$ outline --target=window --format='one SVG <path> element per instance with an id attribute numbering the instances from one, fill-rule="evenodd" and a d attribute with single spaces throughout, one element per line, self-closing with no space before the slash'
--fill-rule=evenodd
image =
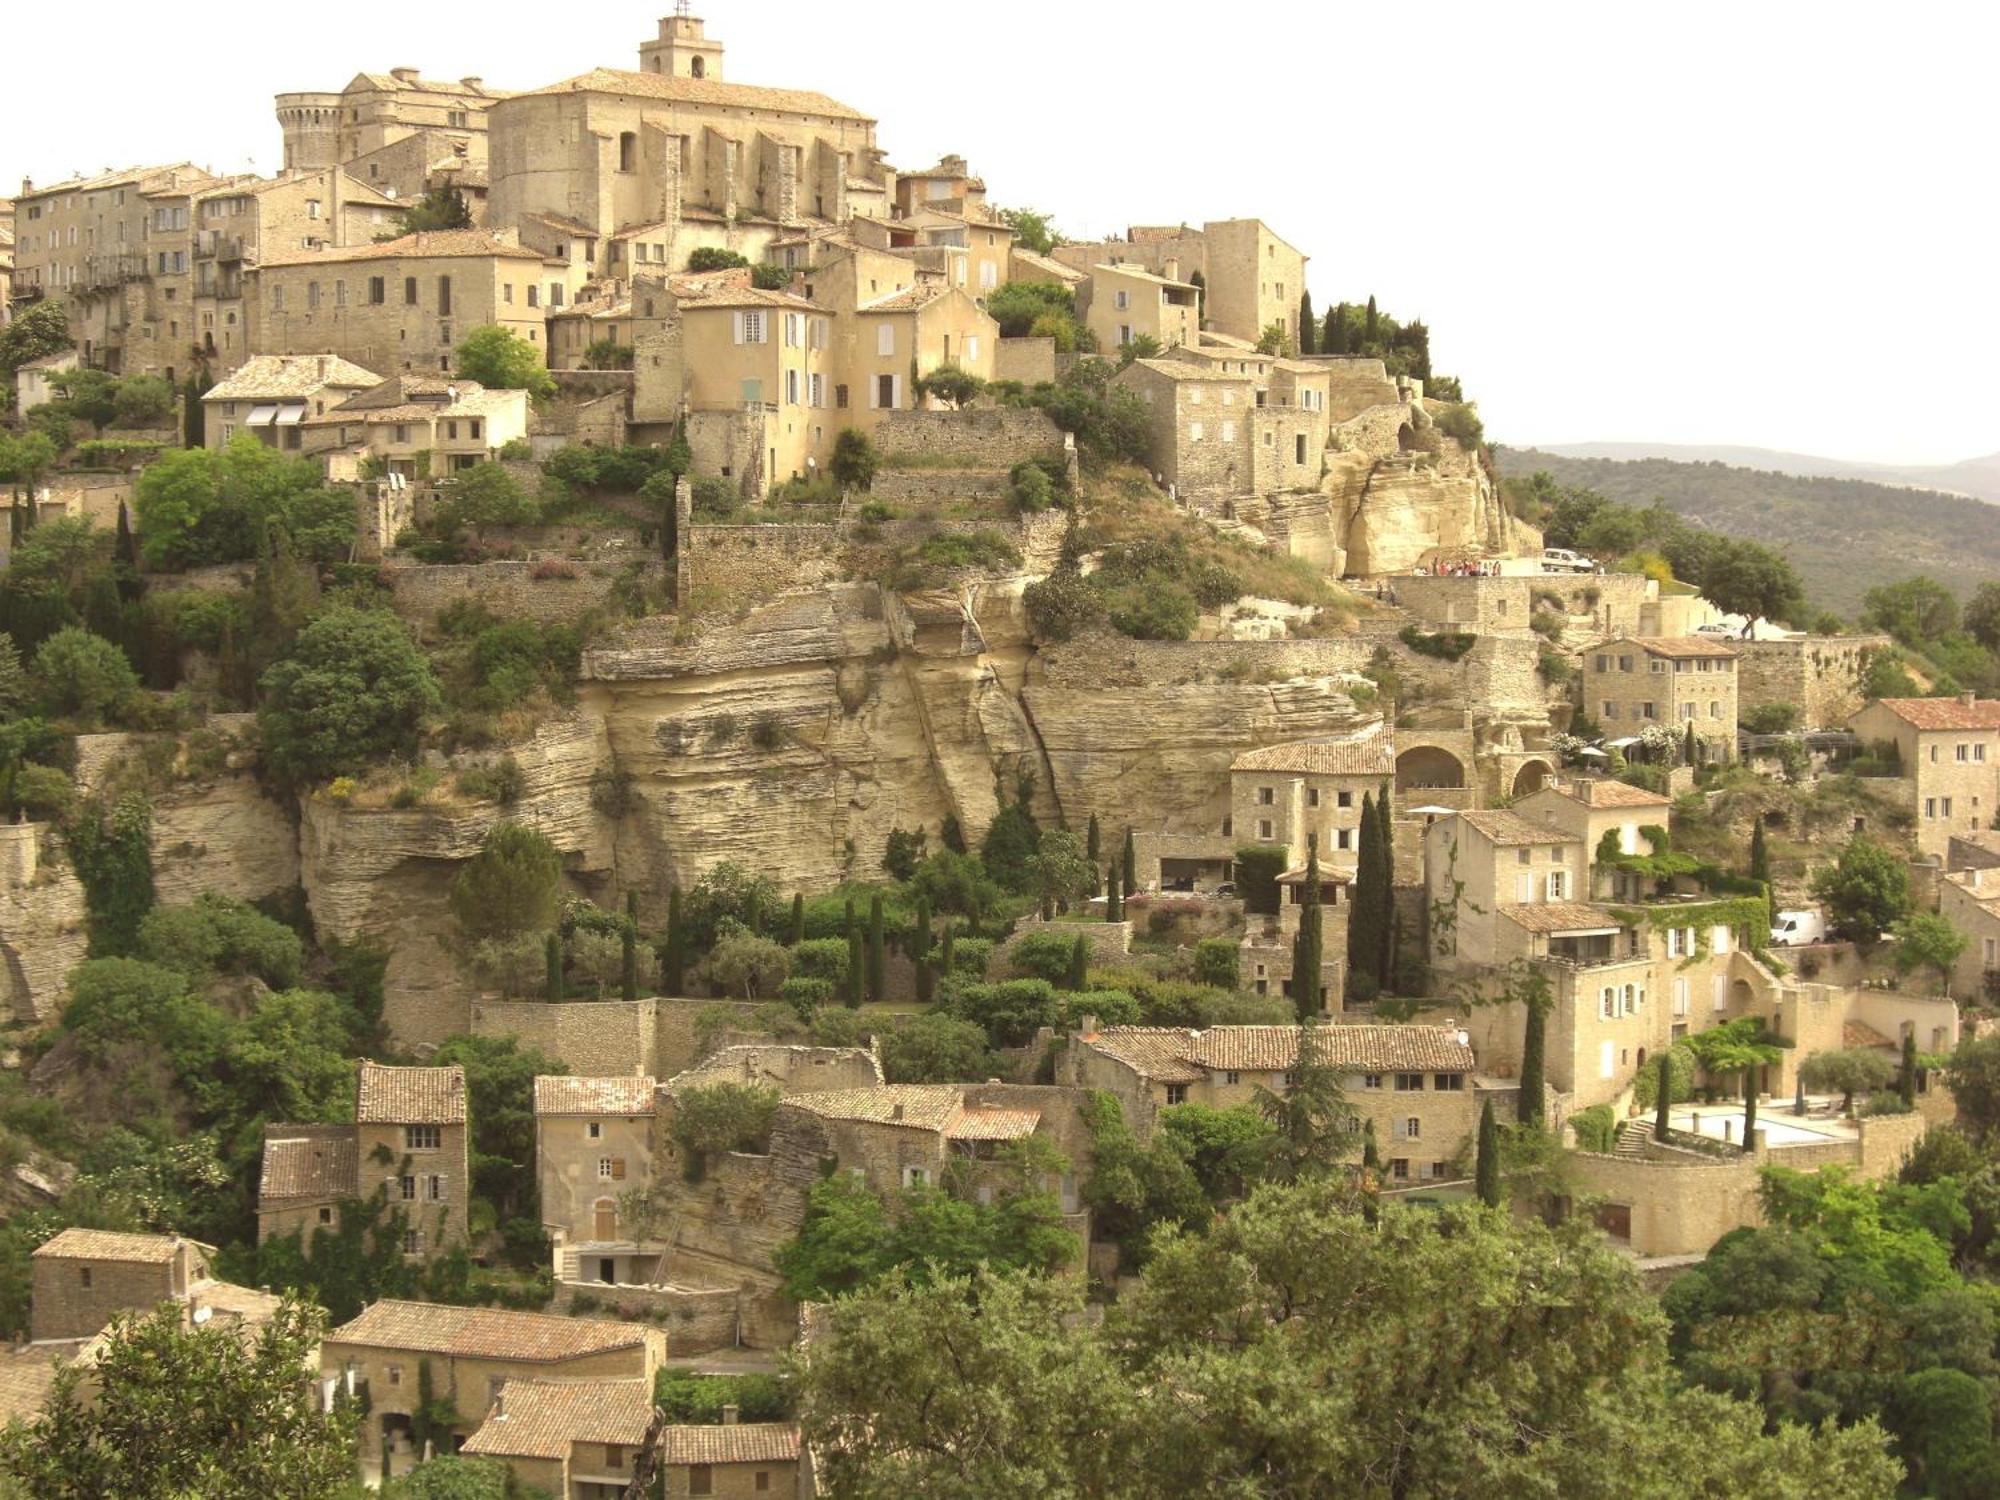
<path id="1" fill-rule="evenodd" d="M 400 1364 L 389 1364 L 387 1368 L 387 1383 L 391 1386 L 400 1386 L 402 1379 L 402 1368 Z"/>
<path id="2" fill-rule="evenodd" d="M 1433 1076 L 1433 1088 L 1438 1091 L 1464 1091 L 1464 1075 L 1460 1073 L 1438 1073 Z"/>
<path id="3" fill-rule="evenodd" d="M 514 286 L 511 284 L 503 284 L 501 290 L 503 303 L 508 304 L 512 304 L 514 300 Z"/>
<path id="4" fill-rule="evenodd" d="M 895 352 L 895 329 L 894 324 L 886 321 L 877 326 L 877 353 L 879 357 L 893 356 Z"/>
<path id="5" fill-rule="evenodd" d="M 1420 1138 L 1421 1128 L 1420 1117 L 1411 1116 L 1406 1118 L 1404 1122 L 1404 1138 L 1413 1140 Z"/>
<path id="6" fill-rule="evenodd" d="M 418 302 L 418 283 L 416 277 L 406 277 L 404 281 L 404 304 L 410 306 L 415 306 Z"/>
<path id="7" fill-rule="evenodd" d="M 590 1121 L 586 1127 L 587 1139 L 594 1140 L 602 1139 L 602 1123 L 597 1121 Z"/>
<path id="8" fill-rule="evenodd" d="M 307 283 L 307 311 L 316 310 L 320 304 L 320 289 L 317 281 Z"/>
<path id="9" fill-rule="evenodd" d="M 93 1271 L 91 1267 L 86 1266 L 80 1268 L 80 1286 L 84 1289 L 91 1289 L 93 1282 Z"/>
<path id="10" fill-rule="evenodd" d="M 787 312 L 783 317 L 783 342 L 786 347 L 800 347 L 803 340 L 803 328 L 804 320 L 801 314 Z"/>
<path id="11" fill-rule="evenodd" d="M 1114 293 L 1114 309 L 1120 311 L 1127 310 L 1130 306 L 1130 296 L 1128 291 L 1120 290 Z"/>
<path id="12" fill-rule="evenodd" d="M 1397 1158 L 1390 1161 L 1391 1177 L 1398 1180 L 1407 1180 L 1409 1176 L 1409 1161 L 1404 1158 Z"/>
<path id="13" fill-rule="evenodd" d="M 1343 828 L 1335 831 L 1335 849 L 1346 850 L 1353 848 L 1353 836 L 1354 830 Z"/>
<path id="14" fill-rule="evenodd" d="M 1969 761 L 1970 746 L 1964 742 L 1959 742 L 1955 747 L 1955 759 L 1962 763 Z"/>
<path id="15" fill-rule="evenodd" d="M 378 276 L 368 278 L 368 287 L 367 300 L 370 305 L 383 305 L 386 300 L 386 291 L 385 278 Z"/>
<path id="16" fill-rule="evenodd" d="M 625 1176 L 625 1162 L 623 1158 L 599 1158 L 597 1165 L 597 1175 L 600 1180 L 622 1180 Z"/>
<path id="17" fill-rule="evenodd" d="M 1226 421 L 1220 424 L 1220 438 L 1223 443 L 1230 443 L 1234 441 L 1235 433 L 1235 426 L 1233 422 Z"/>
<path id="18" fill-rule="evenodd" d="M 322 1225 L 330 1225 L 333 1220 L 333 1209 L 328 1206 L 323 1206 L 318 1209 L 318 1222 Z"/>
<path id="19" fill-rule="evenodd" d="M 1364 1089 L 1373 1090 L 1381 1090 L 1383 1074 L 1375 1073 L 1365 1074 L 1363 1081 Z"/>
<path id="20" fill-rule="evenodd" d="M 619 161 L 618 171 L 629 174 L 635 170 L 637 153 L 637 140 L 635 132 L 622 132 L 618 139 Z"/>
<path id="21" fill-rule="evenodd" d="M 1934 819 L 1936 815 L 1936 798 L 1926 798 L 1924 802 L 1924 818 L 1929 819 Z"/>
<path id="22" fill-rule="evenodd" d="M 875 378 L 875 403 L 878 409 L 895 409 L 897 405 L 897 389 L 900 377 L 883 373 Z"/>
<path id="23" fill-rule="evenodd" d="M 1262 840 L 1271 840 L 1274 836 L 1273 821 L 1266 819 L 1258 821 L 1258 837 Z"/>
<path id="24" fill-rule="evenodd" d="M 1406 1073 L 1400 1072 L 1395 1075 L 1395 1091 L 1422 1091 L 1424 1082 L 1424 1075 L 1420 1073 Z"/>
<path id="25" fill-rule="evenodd" d="M 785 373 L 785 404 L 797 406 L 800 401 L 800 386 L 799 371 L 795 369 L 787 369 Z"/>
<path id="26" fill-rule="evenodd" d="M 1203 440 L 1204 434 L 1204 424 L 1200 422 L 1194 422 L 1190 424 L 1189 435 L 1191 442 L 1199 442 Z"/>
<path id="27" fill-rule="evenodd" d="M 1275 789 L 1271 787 L 1259 787 L 1258 792 L 1258 799 L 1259 805 L 1269 806 L 1274 804 Z"/>
<path id="28" fill-rule="evenodd" d="M 1236 1070 L 1225 1070 L 1224 1080 L 1227 1085 L 1235 1085 L 1239 1083 L 1240 1079 L 1240 1073 Z"/>
<path id="29" fill-rule="evenodd" d="M 1567 870 L 1555 870 L 1548 873 L 1546 880 L 1547 901 L 1552 902 L 1559 902 L 1567 899 Z"/>
<path id="30" fill-rule="evenodd" d="M 808 379 L 808 397 L 809 405 L 816 408 L 825 407 L 824 390 L 824 376 L 818 373 L 812 373 Z"/>
<path id="31" fill-rule="evenodd" d="M 452 312 L 452 284 L 450 276 L 438 276 L 437 295 L 438 300 L 437 311 L 440 318 L 450 316 Z"/>
<path id="32" fill-rule="evenodd" d="M 614 1444 L 605 1444 L 604 1461 L 607 1468 L 614 1470 L 624 1468 L 624 1456 L 622 1446 Z"/>
<path id="33" fill-rule="evenodd" d="M 688 1467 L 689 1496 L 708 1496 L 713 1494 L 713 1481 L 712 1466 L 705 1464 L 695 1464 Z"/>
<path id="34" fill-rule="evenodd" d="M 928 1185 L 929 1175 L 928 1169 L 918 1166 L 906 1166 L 902 1173 L 902 1186 L 907 1187 Z"/>
<path id="35" fill-rule="evenodd" d="M 1608 986 L 1601 989 L 1600 1002 L 1600 1019 L 1611 1019 L 1615 1016 L 1617 1000 L 1617 992 L 1615 987 Z"/>
<path id="36" fill-rule="evenodd" d="M 1604 673 L 1608 671 L 1609 656 L 1599 653 L 1594 660 L 1594 670 L 1599 673 Z"/>
<path id="37" fill-rule="evenodd" d="M 284 307 L 284 287 L 280 285 L 275 285 L 272 290 L 272 311 L 282 311 Z"/>
<path id="38" fill-rule="evenodd" d="M 425 1197 L 431 1202 L 443 1202 L 448 1200 L 448 1178 L 439 1174 L 430 1174 L 426 1176 L 425 1189 Z"/>
<path id="39" fill-rule="evenodd" d="M 770 1476 L 768 1471 L 755 1471 L 754 1480 L 754 1490 L 760 1493 L 769 1491 Z"/>
<path id="40" fill-rule="evenodd" d="M 966 335 L 964 342 L 964 358 L 969 363 L 976 362 L 979 357 L 979 337 L 975 335 Z"/>
<path id="41" fill-rule="evenodd" d="M 540 307 L 540 288 L 538 283 L 526 287 L 526 305 L 531 308 Z"/>
<path id="42" fill-rule="evenodd" d="M 318 220 L 321 215 L 321 201 L 317 199 L 309 199 L 306 204 L 308 220 Z"/>
<path id="43" fill-rule="evenodd" d="M 1183 1083 L 1168 1083 L 1166 1087 L 1166 1101 L 1169 1106 L 1185 1103 L 1187 1095 L 1187 1085 Z"/>
<path id="44" fill-rule="evenodd" d="M 1641 717 L 1651 720 L 1657 717 L 1655 702 L 1647 701 L 1641 704 Z"/>
<path id="45" fill-rule="evenodd" d="M 435 1150 L 441 1147 L 441 1126 L 434 1124 L 413 1124 L 405 1126 L 405 1145 L 408 1150 Z"/>
<path id="46" fill-rule="evenodd" d="M 416 1188 L 416 1178 L 412 1175 L 404 1175 L 399 1180 L 399 1195 L 402 1201 L 414 1201 L 417 1195 Z"/>
<path id="47" fill-rule="evenodd" d="M 1517 863 L 1521 865 L 1527 865 L 1532 862 L 1533 852 L 1531 848 L 1522 848 L 1517 850 Z"/>

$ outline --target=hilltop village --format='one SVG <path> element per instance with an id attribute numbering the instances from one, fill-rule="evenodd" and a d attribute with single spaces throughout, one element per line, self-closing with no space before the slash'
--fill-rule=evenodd
<path id="1" fill-rule="evenodd" d="M 133 1403 L 148 1360 L 259 1350 L 261 1468 L 218 1480 L 231 1437 L 154 1453 L 160 1493 L 345 1495 L 1432 1494 L 1991 1494 L 1996 1343 L 1990 1280 L 2000 1049 L 2000 702 L 1914 652 L 1889 605 L 1854 626 L 1813 612 L 1777 553 L 1539 480 L 1501 482 L 1460 381 L 1431 369 L 1429 331 L 1321 270 L 1263 218 L 1168 222 L 1080 243 L 962 158 L 893 166 L 870 117 L 826 94 L 734 81 L 722 41 L 682 7 L 623 65 L 519 90 L 399 68 L 276 99 L 283 171 L 223 177 L 184 162 L 33 183 L 0 207 L 6 566 L 0 577 L 0 971 L 1 1311 L 16 1340 L 0 1360 L 0 1494 L 116 1494 L 90 1414 Z"/>

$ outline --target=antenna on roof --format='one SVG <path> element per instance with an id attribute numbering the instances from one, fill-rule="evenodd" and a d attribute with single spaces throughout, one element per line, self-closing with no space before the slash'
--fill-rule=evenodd
<path id="1" fill-rule="evenodd" d="M 680 17 L 687 17 L 691 14 L 690 7 L 690 0 L 675 0 L 675 14 Z"/>

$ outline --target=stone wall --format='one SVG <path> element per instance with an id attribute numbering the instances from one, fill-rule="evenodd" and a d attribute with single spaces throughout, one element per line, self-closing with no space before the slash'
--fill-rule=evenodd
<path id="1" fill-rule="evenodd" d="M 52 825 L 41 823 L 0 824 L 0 978 L 4 978 L 6 1008 L 15 1020 L 33 1024 L 52 1019 L 65 1001 L 68 971 L 85 959 L 88 939 L 85 891 L 65 860 L 55 851 Z"/>
<path id="2" fill-rule="evenodd" d="M 609 1285 L 583 1281 L 563 1285 L 555 1311 L 571 1311 L 578 1296 L 594 1298 L 606 1315 L 625 1321 L 657 1322 L 666 1332 L 668 1358 L 677 1359 L 738 1346 L 740 1291 L 735 1287 L 709 1287 L 674 1285 Z"/>
<path id="3" fill-rule="evenodd" d="M 963 503 L 1001 506 L 1008 501 L 1010 484 L 1009 469 L 913 468 L 883 468 L 877 473 L 869 491 L 870 498 L 886 504 L 930 510 Z"/>
<path id="4" fill-rule="evenodd" d="M 1865 705 L 1862 683 L 1870 655 L 1893 644 L 1885 634 L 1761 641 L 1731 641 L 1739 655 L 1737 667 L 1739 717 L 1764 704 L 1787 703 L 1800 709 L 1802 729 L 1839 728 Z"/>
<path id="5" fill-rule="evenodd" d="M 474 601 L 499 618 L 531 620 L 546 624 L 571 624 L 609 605 L 624 567 L 610 562 L 579 563 L 553 557 L 534 561 L 499 561 L 480 564 L 388 565 L 380 572 L 393 594 L 393 607 L 401 617 L 426 625 L 451 604 Z M 648 583 L 655 583 L 664 576 L 664 564 L 655 556 L 634 550 L 629 561 L 642 563 Z"/>
<path id="6" fill-rule="evenodd" d="M 995 351 L 994 380 L 999 381 L 1018 381 L 1027 386 L 1052 381 L 1056 378 L 1056 352 L 1053 337 L 1003 337 L 996 342 Z"/>
<path id="7" fill-rule="evenodd" d="M 679 562 L 682 598 L 699 602 L 705 590 L 724 590 L 733 595 L 762 599 L 783 592 L 824 586 L 840 576 L 841 528 L 831 524 L 797 525 L 695 525 L 682 536 Z"/>
<path id="8" fill-rule="evenodd" d="M 1030 458 L 1062 455 L 1069 444 L 1065 434 L 1043 412 L 1030 408 L 997 407 L 947 411 L 909 410 L 885 414 L 874 429 L 873 441 L 886 467 L 894 467 L 895 458 L 904 454 L 964 460 L 979 467 L 1005 469 Z"/>
<path id="9" fill-rule="evenodd" d="M 784 1095 L 879 1086 L 884 1082 L 879 1058 L 869 1047 L 825 1047 L 759 1042 L 723 1046 L 692 1067 L 665 1080 L 660 1087 L 667 1093 L 725 1082 L 741 1085 L 775 1087 Z"/>
<path id="10" fill-rule="evenodd" d="M 755 1032 L 759 1004 L 739 1001 L 663 997 L 657 1001 L 654 1077 L 672 1079 L 694 1067 L 703 1055 L 696 1022 L 703 1011 L 718 1007 L 726 1009 L 734 1018 L 733 1025 L 746 1032 Z"/>
<path id="11" fill-rule="evenodd" d="M 523 1047 L 532 1047 L 565 1063 L 570 1073 L 579 1076 L 654 1076 L 658 1052 L 658 1001 L 649 998 L 635 1001 L 571 1002 L 473 1000 L 469 1014 L 473 1035 L 517 1038 Z"/>

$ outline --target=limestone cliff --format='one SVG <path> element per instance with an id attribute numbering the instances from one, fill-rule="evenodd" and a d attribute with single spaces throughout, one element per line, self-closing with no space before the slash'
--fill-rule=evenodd
<path id="1" fill-rule="evenodd" d="M 15 1021 L 32 1024 L 51 1020 L 63 1003 L 67 972 L 86 957 L 87 941 L 85 897 L 81 884 L 54 846 L 52 829 L 45 823 L 22 823 L 0 826 L 0 983 L 4 983 L 6 1008 Z"/>

